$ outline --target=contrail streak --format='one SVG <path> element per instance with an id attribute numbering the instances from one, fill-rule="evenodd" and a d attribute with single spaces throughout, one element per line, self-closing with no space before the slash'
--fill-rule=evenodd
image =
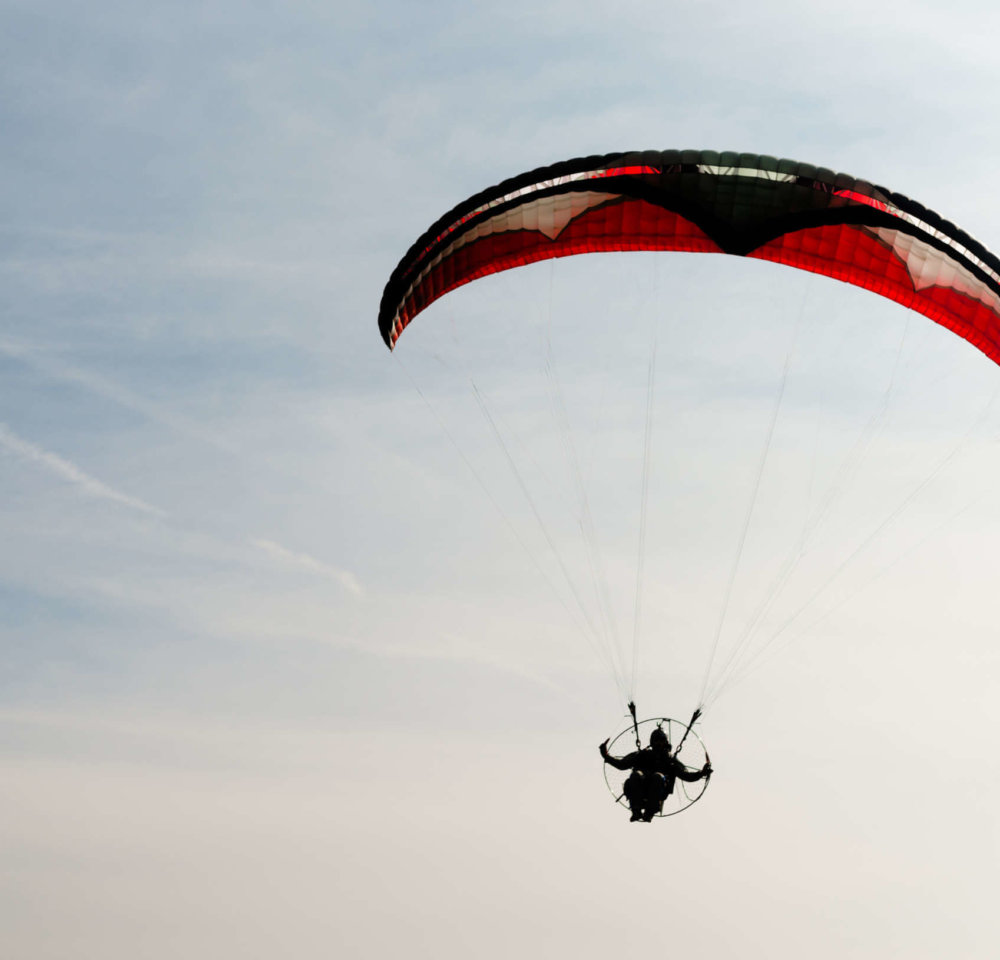
<path id="1" fill-rule="evenodd" d="M 30 462 L 35 464 L 70 482 L 92 497 L 111 501 L 154 516 L 165 517 L 165 512 L 137 498 L 132 497 L 113 488 L 87 473 L 73 463 L 18 436 L 4 423 L 0 422 L 0 446 Z"/>
<path id="2" fill-rule="evenodd" d="M 307 554 L 292 551 L 272 541 L 263 539 L 251 539 L 249 543 L 280 561 L 330 579 L 349 592 L 358 597 L 363 593 L 363 589 L 354 574 L 327 564 Z"/>

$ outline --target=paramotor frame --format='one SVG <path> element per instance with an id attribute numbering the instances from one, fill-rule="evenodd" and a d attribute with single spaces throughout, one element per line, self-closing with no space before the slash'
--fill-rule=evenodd
<path id="1" fill-rule="evenodd" d="M 663 729 L 674 749 L 681 744 L 681 751 L 676 755 L 688 769 L 700 770 L 710 760 L 706 746 L 698 734 L 692 729 L 685 735 L 689 723 L 666 717 L 654 717 L 642 720 L 635 726 L 629 725 L 608 742 L 608 752 L 614 756 L 621 756 L 633 751 L 636 731 L 642 744 L 648 743 L 650 733 L 657 727 Z M 672 794 L 665 801 L 658 817 L 673 816 L 685 810 L 701 799 L 707 789 L 711 776 L 690 783 L 677 778 Z M 609 791 L 617 803 L 627 808 L 629 804 L 624 795 L 624 783 L 631 771 L 621 771 L 605 762 L 604 766 L 604 779 Z"/>

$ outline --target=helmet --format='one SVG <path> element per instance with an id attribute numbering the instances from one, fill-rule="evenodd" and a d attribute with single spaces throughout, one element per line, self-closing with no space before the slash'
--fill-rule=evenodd
<path id="1" fill-rule="evenodd" d="M 658 747 L 670 749 L 670 743 L 666 733 L 661 727 L 657 727 L 650 733 L 649 743 L 651 747 Z"/>

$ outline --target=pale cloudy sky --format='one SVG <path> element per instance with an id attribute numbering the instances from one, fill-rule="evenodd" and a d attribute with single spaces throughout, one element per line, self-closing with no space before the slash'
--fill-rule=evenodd
<path id="1" fill-rule="evenodd" d="M 928 321 L 854 289 L 767 265 L 708 257 L 577 258 L 475 283 L 435 304 L 388 354 L 375 326 L 387 274 L 421 231 L 457 201 L 512 174 L 574 156 L 635 148 L 735 149 L 783 156 L 851 172 L 916 198 L 997 250 L 1000 240 L 995 103 L 999 14 L 983 3 L 622 3 L 2 3 L 0 9 L 0 954 L 33 960 L 148 958 L 638 956 L 669 950 L 700 958 L 994 957 L 1000 933 L 996 912 L 999 795 L 995 560 L 1000 421 L 996 366 Z M 641 712 L 687 715 L 697 702 L 786 359 L 785 388 L 721 637 L 738 640 L 822 503 L 831 503 L 758 639 L 775 641 L 710 707 L 700 728 L 719 771 L 703 801 L 683 816 L 637 828 L 604 791 L 596 743 L 623 726 L 623 697 L 576 625 L 544 535 L 553 537 L 580 583 L 590 576 L 562 439 L 574 438 L 619 634 L 631 645 L 647 373 L 655 336 L 656 362 L 638 695 Z M 536 523 L 480 409 L 470 379 L 503 431 L 547 526 Z"/>

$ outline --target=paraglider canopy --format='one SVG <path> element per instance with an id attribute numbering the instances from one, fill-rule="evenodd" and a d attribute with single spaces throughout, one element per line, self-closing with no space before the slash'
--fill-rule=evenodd
<path id="1" fill-rule="evenodd" d="M 522 174 L 469 198 L 439 219 L 416 241 L 394 270 L 386 286 L 379 311 L 379 330 L 390 349 L 415 316 L 446 292 L 482 276 L 545 259 L 600 251 L 661 250 L 726 253 L 782 263 L 864 287 L 924 314 L 962 336 L 995 361 L 1000 362 L 1000 260 L 951 223 L 904 196 L 847 175 L 801 163 L 748 153 L 670 150 L 618 153 L 570 160 Z"/>

